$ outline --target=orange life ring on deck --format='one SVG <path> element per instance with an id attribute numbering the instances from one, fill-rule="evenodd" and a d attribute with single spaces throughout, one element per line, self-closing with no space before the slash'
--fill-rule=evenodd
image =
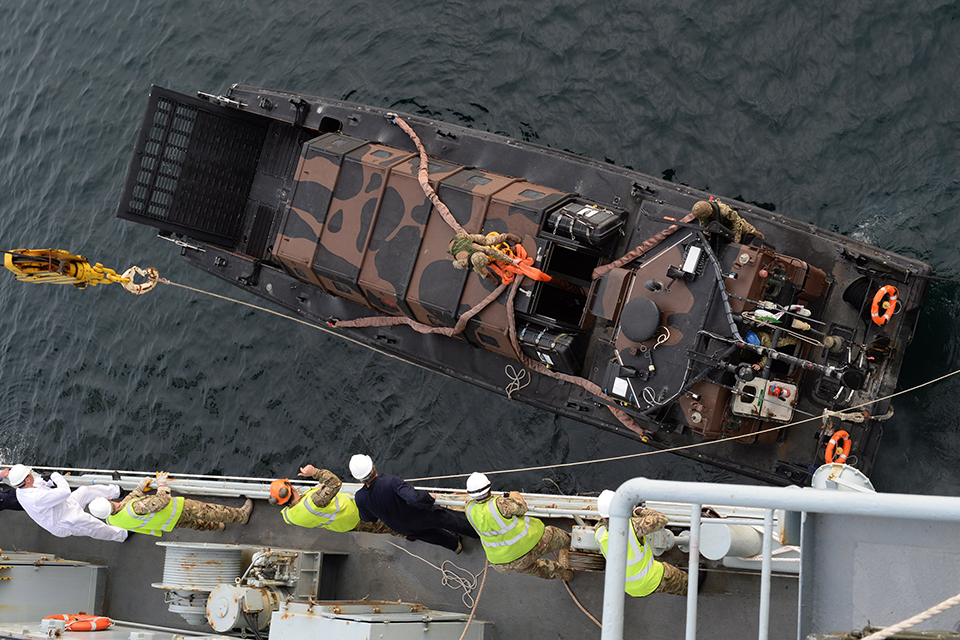
<path id="1" fill-rule="evenodd" d="M 100 616 L 81 614 L 57 614 L 48 616 L 43 619 L 62 620 L 65 622 L 65 630 L 72 631 L 97 631 L 106 629 L 113 625 L 113 621 L 106 617 Z"/>
<path id="2" fill-rule="evenodd" d="M 845 464 L 851 449 L 852 441 L 847 431 L 843 430 L 839 430 L 834 433 L 827 445 L 825 455 L 825 461 L 827 464 L 840 463 Z M 843 443 L 842 449 L 835 459 L 834 455 L 835 449 L 842 439 Z"/>
<path id="3" fill-rule="evenodd" d="M 873 297 L 871 308 L 871 318 L 874 323 L 881 326 L 887 323 L 891 319 L 897 303 L 898 291 L 893 285 L 887 285 L 880 288 Z M 889 301 L 885 304 L 889 305 L 885 309 L 884 313 L 880 314 L 880 310 L 881 302 L 885 296 L 889 296 Z"/>

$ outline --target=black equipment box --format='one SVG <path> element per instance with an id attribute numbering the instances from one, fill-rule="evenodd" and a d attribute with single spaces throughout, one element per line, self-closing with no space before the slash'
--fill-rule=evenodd
<path id="1" fill-rule="evenodd" d="M 576 333 L 567 333 L 531 324 L 527 324 L 522 326 L 518 335 L 518 341 L 523 352 L 529 357 L 559 372 L 578 375 L 582 366 L 584 357 Z"/>
<path id="2" fill-rule="evenodd" d="M 623 223 L 622 215 L 596 205 L 572 202 L 550 213 L 543 227 L 543 231 L 558 238 L 567 239 L 594 247 L 600 247 L 608 243 L 618 235 Z"/>

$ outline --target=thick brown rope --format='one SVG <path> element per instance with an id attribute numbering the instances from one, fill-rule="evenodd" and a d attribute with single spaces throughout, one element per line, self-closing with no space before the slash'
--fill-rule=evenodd
<path id="1" fill-rule="evenodd" d="M 618 259 L 610 263 L 599 266 L 592 271 L 592 280 L 596 280 L 615 268 L 618 268 L 639 257 L 661 242 L 667 237 L 677 231 L 680 227 L 676 225 L 671 225 L 648 239 L 638 246 Z M 694 215 L 690 213 L 680 220 L 680 222 L 686 223 L 694 220 Z"/>
<path id="2" fill-rule="evenodd" d="M 374 316 L 345 321 L 336 321 L 335 326 L 339 328 L 355 328 L 393 326 L 405 324 L 422 334 L 439 334 L 451 337 L 457 335 L 463 331 L 470 319 L 498 298 L 501 293 L 507 288 L 507 284 L 501 284 L 479 303 L 460 316 L 454 327 L 435 327 L 418 322 L 406 316 Z"/>
<path id="3" fill-rule="evenodd" d="M 648 434 L 632 417 L 612 405 L 616 403 L 614 399 L 605 394 L 599 385 L 587 379 L 577 376 L 561 373 L 548 368 L 544 365 L 531 359 L 525 355 L 518 344 L 514 311 L 514 300 L 521 281 L 517 279 L 513 284 L 507 297 L 507 324 L 510 340 L 520 362 L 526 367 L 543 375 L 578 385 L 590 393 L 610 403 L 607 407 L 624 426 L 641 436 L 642 440 L 646 443 Z"/>
<path id="4" fill-rule="evenodd" d="M 429 183 L 428 164 L 428 158 L 425 150 L 419 138 L 410 126 L 398 116 L 392 113 L 394 122 L 412 139 L 417 148 L 420 156 L 420 163 L 418 173 L 418 180 L 424 192 L 434 205 L 447 224 L 458 234 L 466 234 L 466 232 L 460 225 L 447 207 L 439 198 Z"/>

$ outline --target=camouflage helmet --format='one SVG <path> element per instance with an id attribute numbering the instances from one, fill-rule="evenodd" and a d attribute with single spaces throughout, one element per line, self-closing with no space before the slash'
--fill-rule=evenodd
<path id="1" fill-rule="evenodd" d="M 698 219 L 702 220 L 711 218 L 715 216 L 715 210 L 713 204 L 709 201 L 699 201 L 693 206 L 692 211 L 693 215 Z"/>

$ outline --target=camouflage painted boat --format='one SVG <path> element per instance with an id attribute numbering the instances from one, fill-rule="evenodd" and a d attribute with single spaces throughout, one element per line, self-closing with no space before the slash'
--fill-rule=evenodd
<path id="1" fill-rule="evenodd" d="M 829 456 L 871 471 L 903 357 L 914 331 L 930 271 L 927 265 L 743 203 L 716 199 L 701 191 L 567 153 L 420 117 L 299 94 L 235 85 L 223 96 L 190 96 L 152 87 L 117 216 L 158 228 L 162 237 L 176 241 L 186 262 L 267 300 L 375 348 L 512 398 L 665 449 L 706 443 L 677 453 L 773 483 L 808 484 L 811 472 Z M 509 263 L 481 257 L 514 279 L 508 286 L 455 266 L 451 248 L 468 268 L 479 246 L 471 241 L 490 233 L 515 236 L 509 258 L 526 254 L 524 271 L 514 277 Z M 690 212 L 702 200 L 709 214 L 695 219 Z M 450 211 L 445 219 L 429 191 Z M 421 155 L 406 125 L 426 150 Z"/>

